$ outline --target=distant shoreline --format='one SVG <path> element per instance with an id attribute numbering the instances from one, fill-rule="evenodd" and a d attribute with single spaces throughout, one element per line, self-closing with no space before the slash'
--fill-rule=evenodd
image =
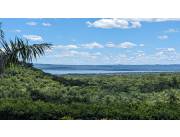
<path id="1" fill-rule="evenodd" d="M 45 64 L 37 63 L 33 63 L 33 65 L 53 65 L 68 66 L 172 66 L 173 65 L 180 66 L 180 64 Z"/>
<path id="2" fill-rule="evenodd" d="M 130 74 L 135 73 L 139 74 L 146 73 L 176 73 L 180 72 L 180 65 L 141 65 L 54 65 L 34 64 L 34 67 L 42 70 L 47 73 L 58 75 L 71 74 L 87 74 L 87 75 L 89 74 L 104 75 L 102 74 L 111 75 Z"/>
<path id="3" fill-rule="evenodd" d="M 152 72 L 122 72 L 108 73 L 109 72 L 105 73 L 69 73 L 55 74 L 50 73 L 46 72 L 44 72 L 42 69 L 43 72 L 48 74 L 57 76 L 61 76 L 68 75 L 74 76 L 81 75 L 79 76 L 83 75 L 81 76 L 85 75 L 83 76 L 89 76 L 94 75 L 92 76 L 97 75 L 102 76 L 106 76 L 110 75 L 108 76 L 123 75 L 143 75 L 148 74 L 146 75 L 151 74 L 173 74 L 171 73 L 175 74 L 175 73 L 179 74 L 180 72 L 180 71 L 178 72 L 169 71 L 168 73 L 168 71 L 154 72 L 156 71 Z"/>

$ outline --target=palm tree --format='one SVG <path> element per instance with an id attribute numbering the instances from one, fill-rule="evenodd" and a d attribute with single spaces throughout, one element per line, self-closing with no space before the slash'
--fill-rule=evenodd
<path id="1" fill-rule="evenodd" d="M 27 40 L 24 40 L 20 38 L 16 37 L 14 41 L 12 40 L 11 39 L 8 43 L 5 39 L 3 30 L 1 28 L 1 23 L 0 25 L 0 46 L 1 44 L 0 53 L 0 73 L 2 73 L 5 68 L 15 64 L 23 63 L 27 63 L 32 62 L 33 59 L 37 59 L 37 57 L 44 55 L 46 49 L 50 49 L 50 45 L 52 45 L 47 43 L 36 44 L 30 45 Z"/>

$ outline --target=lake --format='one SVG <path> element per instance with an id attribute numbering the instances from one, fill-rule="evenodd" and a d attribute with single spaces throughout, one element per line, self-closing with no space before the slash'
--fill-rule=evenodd
<path id="1" fill-rule="evenodd" d="M 62 65 L 44 64 L 34 64 L 34 68 L 35 67 L 42 70 L 47 73 L 56 74 L 94 74 L 113 74 L 120 73 L 144 73 L 161 72 L 180 72 L 180 65 Z"/>

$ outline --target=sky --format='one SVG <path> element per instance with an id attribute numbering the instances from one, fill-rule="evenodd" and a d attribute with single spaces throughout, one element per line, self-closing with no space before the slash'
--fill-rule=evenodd
<path id="1" fill-rule="evenodd" d="M 16 36 L 29 40 L 30 44 L 41 43 L 46 42 L 52 44 L 51 49 L 46 51 L 45 55 L 33 61 L 33 63 L 50 64 L 54 64 L 91 65 L 102 65 L 123 64 L 127 64 L 131 65 L 136 64 L 138 65 L 143 64 L 180 64 L 180 19 L 170 18 L 132 18 L 119 18 L 114 19 L 110 18 L 79 18 L 74 19 L 68 18 L 65 19 L 61 18 L 54 18 L 42 19 L 21 18 L 5 19 L 1 18 L 0 21 L 2 24 L 2 28 L 6 35 L 6 40 L 12 39 Z"/>

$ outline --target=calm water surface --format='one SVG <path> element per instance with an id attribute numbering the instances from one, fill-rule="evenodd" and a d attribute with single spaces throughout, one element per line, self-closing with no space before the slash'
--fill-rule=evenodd
<path id="1" fill-rule="evenodd" d="M 34 64 L 34 67 L 38 68 L 44 71 L 45 72 L 53 74 L 91 74 L 103 74 L 128 73 L 145 73 L 162 72 L 180 72 L 180 65 L 61 65 L 43 64 Z"/>

